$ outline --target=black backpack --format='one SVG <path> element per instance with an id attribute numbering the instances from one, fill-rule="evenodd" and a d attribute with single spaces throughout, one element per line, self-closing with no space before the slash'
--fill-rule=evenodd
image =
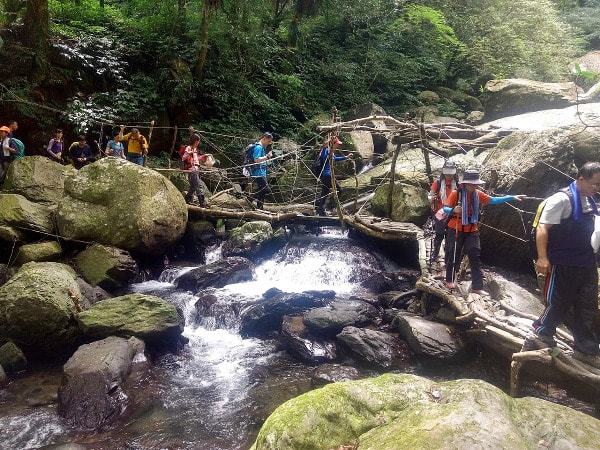
<path id="1" fill-rule="evenodd" d="M 311 171 L 316 177 L 320 177 L 324 167 L 324 161 L 322 157 L 323 152 L 323 148 L 321 150 L 315 159 L 312 163 L 311 167 Z"/>

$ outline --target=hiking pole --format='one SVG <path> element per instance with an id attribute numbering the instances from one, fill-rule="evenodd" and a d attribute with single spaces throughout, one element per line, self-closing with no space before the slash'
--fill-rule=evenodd
<path id="1" fill-rule="evenodd" d="M 452 279 L 451 283 L 455 285 L 456 283 L 455 276 L 456 278 L 456 263 L 457 251 L 458 231 L 458 227 L 456 228 L 455 237 L 454 247 L 453 251 L 452 264 L 451 271 L 452 269 L 452 275 L 451 279 Z"/>

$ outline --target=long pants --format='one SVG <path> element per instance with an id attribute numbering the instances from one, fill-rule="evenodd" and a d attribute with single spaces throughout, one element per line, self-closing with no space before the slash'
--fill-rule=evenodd
<path id="1" fill-rule="evenodd" d="M 468 232 L 458 232 L 452 228 L 448 228 L 446 234 L 445 258 L 446 270 L 446 281 L 453 282 L 460 267 L 461 257 L 463 251 L 468 256 L 471 270 L 472 286 L 472 290 L 481 290 L 483 287 L 483 271 L 480 258 L 480 250 L 481 252 L 479 233 L 478 231 Z"/>
<path id="2" fill-rule="evenodd" d="M 598 309 L 598 273 L 596 267 L 580 267 L 560 265 L 553 265 L 546 278 L 546 284 L 544 294 L 547 305 L 541 316 L 532 324 L 538 334 L 546 336 L 554 336 L 557 326 L 562 324 L 570 308 L 573 307 L 574 316 L 572 329 L 576 350 L 586 354 L 596 355 L 600 352 L 594 331 L 594 317 Z"/>
<path id="3" fill-rule="evenodd" d="M 185 197 L 186 203 L 192 203 L 194 193 L 197 195 L 199 204 L 204 204 L 205 200 L 199 175 L 199 171 L 191 171 L 188 175 L 188 179 L 190 184 L 190 188 L 187 193 Z"/>
<path id="4" fill-rule="evenodd" d="M 332 180 L 330 175 L 321 175 L 320 179 L 322 188 L 320 197 L 316 199 L 315 203 L 316 209 L 318 214 L 324 215 L 325 211 L 325 203 L 331 191 L 332 184 Z M 340 184 L 336 179 L 335 185 L 338 196 L 342 193 L 342 189 Z"/>
<path id="5" fill-rule="evenodd" d="M 257 191 L 250 196 L 252 199 L 257 201 L 257 209 L 263 209 L 264 205 L 264 200 L 267 194 L 271 192 L 270 188 L 267 181 L 266 177 L 253 177 L 253 179 L 257 184 Z"/>
<path id="6" fill-rule="evenodd" d="M 430 258 L 437 258 L 439 254 L 441 243 L 443 242 L 447 225 L 447 220 L 441 220 L 437 219 L 434 214 L 433 218 L 434 228 L 434 235 L 433 250 Z"/>

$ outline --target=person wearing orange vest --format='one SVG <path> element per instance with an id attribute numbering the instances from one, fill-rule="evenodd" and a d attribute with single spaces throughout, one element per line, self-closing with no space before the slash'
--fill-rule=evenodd
<path id="1" fill-rule="evenodd" d="M 432 183 L 428 197 L 431 205 L 432 213 L 432 217 L 434 224 L 434 238 L 432 254 L 430 256 L 430 261 L 436 261 L 439 256 L 440 247 L 444 237 L 447 225 L 447 220 L 436 217 L 436 212 L 442 208 L 446 200 L 452 191 L 456 190 L 458 186 L 456 175 L 456 164 L 452 161 L 446 160 L 442 168 L 442 175 Z"/>
<path id="2" fill-rule="evenodd" d="M 456 289 L 455 278 L 456 272 L 459 267 L 461 259 L 459 255 L 464 251 L 468 257 L 471 269 L 472 285 L 471 292 L 483 296 L 489 296 L 489 293 L 483 290 L 483 271 L 480 258 L 480 241 L 478 229 L 479 211 L 480 205 L 498 204 L 514 200 L 521 200 L 526 195 L 508 195 L 500 197 L 492 197 L 477 188 L 486 183 L 480 179 L 480 173 L 474 169 L 467 169 L 463 175 L 460 188 L 449 195 L 444 205 L 444 212 L 450 216 L 446 237 L 446 288 L 451 289 Z"/>

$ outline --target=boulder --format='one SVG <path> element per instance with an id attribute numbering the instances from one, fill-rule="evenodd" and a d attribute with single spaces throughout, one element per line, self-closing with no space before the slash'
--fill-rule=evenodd
<path id="1" fill-rule="evenodd" d="M 123 385 L 131 371 L 134 358 L 137 354 L 144 352 L 144 343 L 135 338 L 126 339 L 112 336 L 105 339 L 81 346 L 66 363 L 63 368 L 63 378 L 58 393 L 58 413 L 71 425 L 78 428 L 93 430 L 100 429 L 109 425 L 117 419 L 125 409 L 128 397 L 123 391 Z"/>
<path id="2" fill-rule="evenodd" d="M 16 160 L 10 165 L 2 190 L 7 193 L 19 194 L 25 197 L 32 202 L 39 203 L 58 204 L 62 199 L 64 192 L 64 185 L 66 178 L 72 174 L 75 170 L 71 165 L 65 166 L 52 161 L 48 158 L 44 156 L 28 156 Z"/>
<path id="3" fill-rule="evenodd" d="M 59 205 L 57 212 L 57 222 L 60 235 L 70 239 L 96 242 L 130 251 L 153 255 L 161 255 L 170 247 L 180 240 L 184 233 L 187 221 L 187 207 L 181 194 L 174 185 L 156 171 L 116 158 L 104 158 L 74 173 L 65 180 L 65 195 Z"/>
<path id="4" fill-rule="evenodd" d="M 77 314 L 76 321 L 85 336 L 94 339 L 101 339 L 111 336 L 129 337 L 134 336 L 145 341 L 148 345 L 171 348 L 179 345 L 180 337 L 185 325 L 183 316 L 174 306 L 158 297 L 138 293 L 134 293 L 97 302 L 87 310 Z"/>
<path id="5" fill-rule="evenodd" d="M 207 262 L 205 252 L 208 247 L 215 244 L 217 240 L 215 233 L 215 227 L 211 222 L 203 220 L 189 220 L 183 237 L 181 241 L 181 246 L 187 260 L 203 263 Z"/>
<path id="6" fill-rule="evenodd" d="M 20 194 L 0 194 L 0 225 L 17 228 L 17 229 L 34 231 L 52 235 L 57 234 L 55 233 L 54 220 L 55 208 L 32 202 Z"/>
<path id="7" fill-rule="evenodd" d="M 485 85 L 481 100 L 484 106 L 486 120 L 493 120 L 501 117 L 512 116 L 528 112 L 548 109 L 561 108 L 575 104 L 577 100 L 577 94 L 582 95 L 584 91 L 572 82 L 556 83 L 549 83 L 523 79 L 496 79 L 488 81 Z"/>
<path id="8" fill-rule="evenodd" d="M 127 286 L 138 274 L 138 267 L 136 262 L 127 251 L 114 247 L 98 244 L 94 244 L 89 247 L 78 254 L 75 259 L 75 263 L 77 268 L 84 278 L 87 281 L 93 286 L 97 286 L 109 291 L 119 289 Z"/>
<path id="9" fill-rule="evenodd" d="M 329 292 L 322 293 L 316 291 L 312 292 L 292 293 L 281 293 L 268 297 L 264 298 L 259 302 L 242 305 L 239 312 L 240 324 L 240 334 L 244 336 L 256 336 L 271 332 L 280 330 L 284 316 L 292 316 L 302 314 L 312 308 L 324 306 L 331 298 Z"/>
<path id="10" fill-rule="evenodd" d="M 96 303 L 99 301 L 111 298 L 111 295 L 100 287 L 91 285 L 86 281 L 78 276 L 77 281 L 82 297 L 81 309 L 77 311 L 89 309 L 91 305 Z"/>
<path id="11" fill-rule="evenodd" d="M 50 261 L 59 259 L 62 254 L 62 249 L 60 243 L 57 241 L 46 241 L 23 245 L 19 248 L 16 259 L 16 262 L 20 265 L 30 262 L 37 262 Z"/>
<path id="12" fill-rule="evenodd" d="M 430 207 L 427 198 L 427 191 L 414 185 L 398 182 L 394 182 L 392 199 L 391 220 L 401 222 L 408 222 L 413 223 L 419 226 L 423 226 L 429 215 Z M 387 217 L 388 203 L 388 199 L 390 188 L 389 183 L 384 183 L 377 188 L 371 203 L 371 211 L 374 215 L 382 217 Z"/>
<path id="13" fill-rule="evenodd" d="M 222 287 L 229 284 L 252 280 L 255 266 L 249 259 L 237 256 L 238 257 L 227 257 L 207 265 L 195 268 L 183 274 L 175 280 L 175 284 L 178 289 L 190 290 L 196 292 L 208 287 Z"/>
<path id="14" fill-rule="evenodd" d="M 252 221 L 244 224 L 231 230 L 229 237 L 223 246 L 223 254 L 229 256 L 250 256 L 255 255 L 261 251 L 271 240 L 274 236 L 273 229 L 270 223 L 265 221 Z"/>
<path id="15" fill-rule="evenodd" d="M 361 377 L 359 370 L 354 367 L 345 365 L 328 363 L 324 363 L 317 366 L 312 373 L 313 379 L 316 384 L 321 385 L 337 382 L 342 382 L 360 379 Z"/>
<path id="16" fill-rule="evenodd" d="M 364 328 L 360 328 L 349 326 L 343 329 L 336 337 L 340 346 L 357 361 L 367 366 L 375 365 L 382 368 L 398 368 L 407 366 L 408 358 L 406 352 L 406 346 L 396 337 L 388 333 Z"/>
<path id="17" fill-rule="evenodd" d="M 335 343 L 331 341 L 326 341 L 315 336 L 311 336 L 304 324 L 301 316 L 285 316 L 282 321 L 281 330 L 281 335 L 284 343 L 289 353 L 309 362 L 315 363 L 333 360 L 337 358 L 337 349 Z"/>
<path id="18" fill-rule="evenodd" d="M 24 264 L 7 283 L 0 287 L 0 338 L 7 338 L 26 345 L 36 347 L 44 351 L 52 351 L 76 343 L 79 333 L 74 320 L 74 315 L 81 301 L 81 295 L 74 270 L 65 264 L 50 262 Z"/>
<path id="19" fill-rule="evenodd" d="M 350 326 L 363 327 L 373 323 L 379 314 L 378 308 L 364 301 L 357 299 L 335 299 L 324 307 L 311 309 L 303 315 L 303 321 L 306 327 L 310 332 L 320 336 L 334 336 L 341 332 L 346 326 Z"/>
<path id="20" fill-rule="evenodd" d="M 8 372 L 17 372 L 25 370 L 27 367 L 27 359 L 19 347 L 14 343 L 15 342 L 10 341 L 0 347 L 0 365 Z"/>
<path id="21" fill-rule="evenodd" d="M 438 382 L 410 374 L 386 374 L 375 378 L 331 384 L 308 392 L 284 403 L 276 409 L 264 423 L 251 450 L 312 450 L 348 448 L 385 450 L 414 449 L 440 450 L 466 448 L 511 449 L 545 448 L 560 449 L 596 449 L 600 421 L 592 416 L 537 398 L 512 398 L 499 389 L 483 381 L 466 379 Z"/>
<path id="22" fill-rule="evenodd" d="M 394 331 L 398 331 L 401 337 L 407 342 L 412 353 L 418 356 L 425 356 L 445 361 L 450 361 L 454 362 L 465 359 L 468 355 L 470 348 L 469 342 L 465 340 L 460 331 L 453 326 L 429 321 L 421 317 L 400 310 L 391 324 L 390 329 Z"/>

